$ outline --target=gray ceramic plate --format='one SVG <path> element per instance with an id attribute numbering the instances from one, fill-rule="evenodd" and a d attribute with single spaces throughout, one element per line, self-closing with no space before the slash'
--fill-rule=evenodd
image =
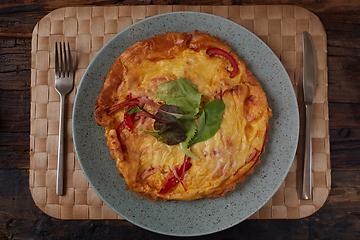
<path id="1" fill-rule="evenodd" d="M 203 235 L 220 231 L 240 223 L 261 208 L 275 193 L 285 178 L 292 163 L 297 146 L 299 131 L 299 117 L 296 97 L 290 80 L 283 66 L 270 48 L 256 36 L 241 26 L 229 20 L 208 14 L 192 12 L 176 12 L 150 17 L 131 26 L 119 33 L 102 48 L 89 65 L 84 75 L 77 92 L 73 114 L 73 135 L 76 153 L 83 171 L 92 187 L 104 202 L 119 215 L 136 225 L 154 232 L 170 235 L 181 236 L 192 236 Z M 262 155 L 260 164 L 256 166 L 253 174 L 246 177 L 245 181 L 237 185 L 236 190 L 228 193 L 223 198 L 207 199 L 185 202 L 177 201 L 157 202 L 151 202 L 146 199 L 139 199 L 130 191 L 126 190 L 125 181 L 120 178 L 116 169 L 115 160 L 111 160 L 104 136 L 104 128 L 97 126 L 93 114 L 96 99 L 102 87 L 103 79 L 118 56 L 129 47 L 139 41 L 168 31 L 185 32 L 192 32 L 196 29 L 220 37 L 232 47 L 233 51 L 237 52 L 241 58 L 247 61 L 249 68 L 259 80 L 267 95 L 269 104 L 273 111 L 273 116 L 270 120 L 270 126 L 269 139 L 266 145 L 266 152 Z"/>

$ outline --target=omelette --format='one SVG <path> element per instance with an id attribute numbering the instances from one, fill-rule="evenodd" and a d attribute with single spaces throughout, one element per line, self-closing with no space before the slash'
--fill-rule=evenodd
<path id="1" fill-rule="evenodd" d="M 127 188 L 139 196 L 153 200 L 179 200 L 186 201 L 204 198 L 223 197 L 227 192 L 235 189 L 236 184 L 243 181 L 246 175 L 253 173 L 254 166 L 260 163 L 260 155 L 264 152 L 269 130 L 268 121 L 272 114 L 264 92 L 259 82 L 247 68 L 246 62 L 240 59 L 237 53 L 231 51 L 230 45 L 224 42 L 218 37 L 196 31 L 192 33 L 182 33 L 170 32 L 137 42 L 118 57 L 106 76 L 100 93 L 96 100 L 95 117 L 97 124 L 105 128 L 105 136 L 111 157 L 116 160 L 116 166 L 120 176 L 125 179 Z"/>

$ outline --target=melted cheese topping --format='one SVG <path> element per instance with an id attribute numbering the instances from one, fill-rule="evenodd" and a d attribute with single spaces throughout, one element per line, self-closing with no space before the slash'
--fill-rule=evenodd
<path id="1" fill-rule="evenodd" d="M 121 175 L 125 178 L 130 189 L 136 192 L 143 193 L 152 198 L 156 198 L 190 200 L 205 197 L 221 195 L 243 178 L 254 165 L 263 151 L 269 127 L 268 120 L 271 114 L 266 101 L 266 97 L 257 81 L 246 68 L 246 64 L 237 58 L 240 72 L 233 78 L 229 78 L 228 70 L 232 67 L 225 58 L 217 56 L 211 58 L 206 52 L 206 48 L 197 51 L 187 48 L 170 58 L 155 60 L 146 58 L 118 63 L 123 67 L 123 78 L 116 91 L 116 100 L 113 105 L 125 100 L 130 92 L 133 97 L 147 97 L 155 102 L 162 102 L 155 97 L 159 84 L 183 77 L 188 79 L 198 87 L 198 91 L 204 94 L 202 99 L 204 103 L 220 97 L 226 105 L 222 123 L 219 130 L 212 138 L 191 146 L 191 151 L 199 157 L 199 161 L 192 160 L 192 166 L 186 173 L 183 184 L 177 184 L 169 193 L 163 194 L 158 193 L 171 174 L 173 166 L 180 167 L 184 160 L 184 154 L 178 145 L 170 146 L 158 141 L 152 136 L 140 129 L 153 130 L 153 119 L 141 119 L 135 122 L 135 130 L 124 129 L 118 138 L 115 128 L 124 119 L 124 109 L 113 115 L 115 122 L 106 125 L 106 137 L 113 158 L 117 159 L 117 166 Z M 113 68 L 108 75 L 117 70 Z"/>
<path id="2" fill-rule="evenodd" d="M 166 59 L 159 61 L 144 60 L 140 64 L 136 63 L 125 63 L 128 69 L 136 69 L 136 71 L 129 71 L 125 78 L 125 82 L 127 83 L 120 92 L 121 98 L 125 99 L 128 93 L 126 90 L 131 91 L 134 97 L 147 95 L 152 98 L 155 96 L 159 83 L 170 80 L 177 79 L 181 77 L 190 79 L 198 88 L 199 93 L 204 93 L 205 97 L 213 96 L 224 89 L 229 89 L 238 84 L 244 73 L 244 69 L 240 69 L 240 74 L 234 78 L 230 78 L 227 69 L 231 67 L 226 59 L 219 57 L 211 57 L 207 55 L 205 49 L 197 52 L 191 49 L 187 49 L 179 54 L 175 59 Z M 224 79 L 228 79 L 225 85 Z"/>

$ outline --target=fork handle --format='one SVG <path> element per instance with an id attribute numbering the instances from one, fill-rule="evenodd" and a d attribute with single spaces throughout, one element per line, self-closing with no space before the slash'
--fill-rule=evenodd
<path id="1" fill-rule="evenodd" d="M 64 195 L 64 191 L 63 187 L 64 181 L 64 137 L 64 105 L 65 97 L 61 95 L 60 100 L 60 110 L 59 131 L 59 135 L 58 152 L 57 173 L 56 189 L 56 193 L 59 197 L 60 196 Z"/>

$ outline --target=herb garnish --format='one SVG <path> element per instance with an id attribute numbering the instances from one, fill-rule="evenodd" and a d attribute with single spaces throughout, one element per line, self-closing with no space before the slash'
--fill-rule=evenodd
<path id="1" fill-rule="evenodd" d="M 126 113 L 130 114 L 139 113 L 137 112 L 142 112 L 142 110 L 138 108 L 134 107 L 131 108 L 125 111 Z"/>
<path id="2" fill-rule="evenodd" d="M 179 123 L 186 135 L 186 139 L 180 142 L 180 147 L 185 154 L 191 158 L 198 159 L 190 150 L 190 146 L 194 144 L 208 139 L 215 135 L 219 128 L 222 122 L 222 116 L 225 109 L 225 104 L 219 99 L 215 99 L 206 104 L 203 108 L 200 117 L 199 114 L 201 107 L 201 98 L 203 94 L 199 93 L 196 85 L 192 84 L 190 80 L 185 78 L 181 78 L 170 82 L 159 85 L 159 89 L 157 92 L 157 97 L 158 97 L 167 104 L 178 106 L 178 112 L 181 113 L 186 114 L 186 116 L 194 116 L 191 118 L 179 117 Z M 200 118 L 198 125 L 196 124 L 195 119 Z"/>
<path id="3" fill-rule="evenodd" d="M 186 78 L 181 78 L 169 82 L 160 84 L 156 96 L 166 103 L 161 105 L 155 115 L 152 114 L 143 108 L 139 106 L 128 109 L 126 113 L 131 114 L 143 111 L 155 120 L 154 125 L 155 131 L 142 130 L 157 138 L 160 141 L 170 145 L 174 145 L 179 144 L 183 152 L 190 157 L 197 160 L 200 159 L 189 150 L 191 145 L 204 141 L 214 136 L 218 130 L 222 122 L 222 116 L 225 109 L 225 104 L 219 99 L 215 99 L 209 102 L 202 107 L 201 105 L 201 98 L 203 94 L 199 93 L 196 85 L 192 84 L 190 80 Z M 200 117 L 198 124 L 194 121 Z"/>
<path id="4" fill-rule="evenodd" d="M 147 115 L 155 120 L 154 127 L 155 131 L 143 130 L 144 131 L 155 137 L 160 141 L 165 143 L 169 145 L 175 145 L 185 140 L 186 140 L 187 136 L 178 122 L 178 118 L 172 115 L 173 113 L 176 114 L 178 113 L 178 106 L 173 105 L 162 104 L 159 108 L 156 114 L 154 115 L 138 105 L 137 106 L 138 108 L 133 107 L 133 108 L 126 110 L 126 113 L 132 114 L 141 111 L 145 112 Z"/>
<path id="5" fill-rule="evenodd" d="M 192 84 L 190 80 L 186 78 L 180 78 L 169 82 L 160 84 L 157 92 L 156 96 L 165 102 L 166 104 L 179 106 L 179 113 L 190 115 L 195 115 L 199 113 L 200 106 L 202 94 L 199 93 L 196 85 Z"/>
<path id="6" fill-rule="evenodd" d="M 218 130 L 222 122 L 222 113 L 224 112 L 225 108 L 225 104 L 219 99 L 215 99 L 207 103 L 203 108 L 203 109 L 197 128 L 197 132 L 188 145 L 192 145 L 196 143 L 204 141 L 214 136 L 215 134 Z"/>
<path id="7" fill-rule="evenodd" d="M 178 118 L 166 112 L 174 113 L 178 113 L 178 107 L 174 105 L 167 105 L 165 104 L 160 106 L 158 111 L 155 116 L 156 118 L 155 117 L 154 129 L 159 132 L 157 132 L 157 136 L 155 136 L 157 139 L 169 145 L 175 145 L 185 140 L 186 140 L 186 135 L 182 128 L 181 127 L 178 121 Z"/>

